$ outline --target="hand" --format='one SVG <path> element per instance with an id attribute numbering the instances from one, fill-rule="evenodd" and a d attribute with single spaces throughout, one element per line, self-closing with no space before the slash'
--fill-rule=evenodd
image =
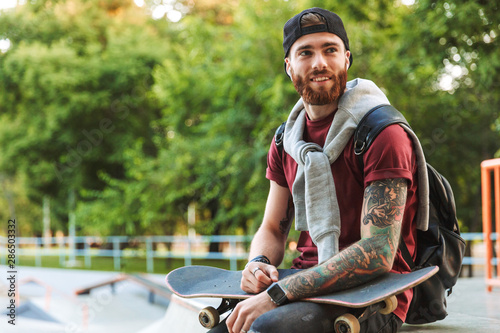
<path id="1" fill-rule="evenodd" d="M 257 262 L 251 262 L 242 272 L 241 286 L 240 286 L 243 291 L 253 294 L 257 294 L 265 290 L 273 283 L 278 281 L 279 275 L 277 268 L 274 266 L 263 263 Z"/>
<path id="2" fill-rule="evenodd" d="M 227 317 L 226 323 L 229 333 L 238 333 L 250 330 L 252 323 L 261 315 L 278 307 L 271 300 L 267 293 L 263 292 L 258 295 L 249 298 L 237 304 L 231 315 Z"/>

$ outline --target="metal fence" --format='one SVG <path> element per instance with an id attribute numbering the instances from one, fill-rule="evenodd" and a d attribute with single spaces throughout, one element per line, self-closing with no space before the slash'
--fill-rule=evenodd
<path id="1" fill-rule="evenodd" d="M 247 260 L 248 255 L 247 248 L 253 236 L 198 236 L 194 237 L 182 236 L 145 236 L 137 237 L 115 236 L 106 237 L 86 236 L 72 237 L 54 237 L 50 238 L 36 237 L 17 237 L 16 242 L 16 265 L 23 265 L 19 260 L 19 256 L 29 256 L 35 258 L 35 266 L 42 266 L 42 258 L 46 256 L 59 257 L 59 266 L 64 267 L 70 266 L 76 261 L 76 257 L 82 257 L 84 266 L 90 269 L 94 257 L 112 257 L 114 270 L 120 271 L 122 260 L 128 258 L 140 258 L 145 259 L 147 272 L 154 273 L 154 258 L 167 258 L 184 259 L 184 265 L 191 265 L 194 259 L 204 259 L 227 260 L 231 270 L 237 270 L 237 260 Z M 484 233 L 462 233 L 462 237 L 467 241 L 469 251 L 463 262 L 464 266 L 469 266 L 469 276 L 471 276 L 471 265 L 485 265 L 487 259 L 483 256 L 476 256 L 470 253 L 470 243 L 475 242 L 483 242 Z M 0 248 L 5 249 L 0 256 L 1 265 L 6 265 L 6 258 L 8 238 L 0 236 Z M 214 243 L 218 243 L 220 252 L 211 252 L 209 246 Z M 495 241 L 498 237 L 498 233 L 491 233 L 490 239 Z M 491 264 L 496 266 L 498 262 L 497 258 L 492 258 Z"/>
<path id="2" fill-rule="evenodd" d="M 81 236 L 77 237 L 54 237 L 50 238 L 36 237 L 16 237 L 16 265 L 24 264 L 19 260 L 21 256 L 35 257 L 35 266 L 42 266 L 42 257 L 48 256 L 59 257 L 59 266 L 64 267 L 72 266 L 76 261 L 76 257 L 83 257 L 83 263 L 86 268 L 91 268 L 92 258 L 99 257 L 112 257 L 114 270 L 120 271 L 122 258 L 142 258 L 146 260 L 147 272 L 154 272 L 154 258 L 170 258 L 183 259 L 185 265 L 191 265 L 194 259 L 229 260 L 230 270 L 237 270 L 237 261 L 247 259 L 247 247 L 253 237 L 247 236 L 198 236 L 194 237 L 180 236 L 142 236 L 138 237 L 116 236 L 103 237 L 89 236 Z M 0 236 L 0 248 L 7 250 L 8 239 Z M 209 246 L 214 243 L 219 243 L 220 252 L 209 252 Z M 2 265 L 6 265 L 6 255 L 0 255 L 0 261 Z"/>

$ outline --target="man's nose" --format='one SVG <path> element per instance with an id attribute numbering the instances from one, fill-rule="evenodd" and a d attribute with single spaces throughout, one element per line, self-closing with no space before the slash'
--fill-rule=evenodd
<path id="1" fill-rule="evenodd" d="M 317 53 L 314 58 L 313 65 L 313 69 L 318 70 L 322 70 L 326 68 L 327 67 L 327 63 L 325 58 L 323 54 L 319 53 Z"/>

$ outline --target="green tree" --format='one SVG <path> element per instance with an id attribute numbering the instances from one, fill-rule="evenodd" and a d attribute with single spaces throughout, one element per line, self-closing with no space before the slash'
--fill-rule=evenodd
<path id="1" fill-rule="evenodd" d="M 13 47 L 0 56 L 0 173 L 15 195 L 15 204 L 31 205 L 25 218 L 39 219 L 42 197 L 51 196 L 57 224 L 66 225 L 68 193 L 76 188 L 78 200 L 76 215 L 85 233 L 112 234 L 170 234 L 187 229 L 186 214 L 189 204 L 197 203 L 198 231 L 204 234 L 231 233 L 251 233 L 260 224 L 269 184 L 265 178 L 266 154 L 275 130 L 285 119 L 298 96 L 283 71 L 282 28 L 287 19 L 307 7 L 318 6 L 333 10 L 343 18 L 350 38 L 355 61 L 349 71 L 349 78 L 361 77 L 373 80 L 384 90 L 393 104 L 404 113 L 421 139 L 428 160 L 453 183 L 461 223 L 470 230 L 480 230 L 479 164 L 499 150 L 500 120 L 498 110 L 499 56 L 496 51 L 499 26 L 498 8 L 496 2 L 455 0 L 443 1 L 420 0 L 408 7 L 398 0 L 356 1 L 318 0 L 241 2 L 213 1 L 177 1 L 172 7 L 184 16 L 177 22 L 147 19 L 161 3 L 151 0 L 141 10 L 130 0 L 36 0 L 0 16 L 0 39 L 9 38 Z M 38 232 L 36 226 L 25 232 Z"/>
<path id="2" fill-rule="evenodd" d="M 100 191 L 107 185 L 103 175 L 119 179 L 125 178 L 123 152 L 140 140 L 144 142 L 143 149 L 150 155 L 156 154 L 149 123 L 157 117 L 158 110 L 148 96 L 151 84 L 151 70 L 161 59 L 166 48 L 158 28 L 149 23 L 146 15 L 137 15 L 132 1 L 38 1 L 28 3 L 0 16 L 0 29 L 3 38 L 8 38 L 12 44 L 11 50 L 0 56 L 0 170 L 9 178 L 23 173 L 30 180 L 26 182 L 29 197 L 34 204 L 41 204 L 43 195 L 51 197 L 55 203 L 53 213 L 57 220 L 65 222 L 68 209 L 66 199 L 70 191 Z M 84 223 L 102 223 L 102 221 L 90 220 Z"/>
<path id="3" fill-rule="evenodd" d="M 481 225 L 480 165 L 482 160 L 493 158 L 500 147 L 498 121 L 500 57 L 497 53 L 500 16 L 497 2 L 456 0 L 448 1 L 421 0 L 410 6 L 402 5 L 398 0 L 367 1 L 364 5 L 354 1 L 340 3 L 336 1 L 312 1 L 311 5 L 323 6 L 338 12 L 344 20 L 350 38 L 354 61 L 349 77 L 363 77 L 373 80 L 386 92 L 392 104 L 403 112 L 422 142 L 427 159 L 450 181 L 455 193 L 458 215 L 465 230 L 480 231 Z"/>
<path id="4" fill-rule="evenodd" d="M 183 30 L 172 48 L 174 55 L 168 58 L 156 72 L 154 90 L 163 108 L 162 117 L 155 125 L 159 129 L 158 143 L 160 152 L 157 165 L 169 165 L 169 173 L 164 174 L 164 186 L 169 189 L 166 198 L 166 205 L 185 212 L 189 203 L 196 202 L 200 214 L 199 231 L 207 234 L 225 232 L 246 232 L 260 222 L 267 190 L 267 182 L 264 177 L 266 153 L 274 130 L 283 120 L 284 111 L 291 102 L 284 97 L 291 94 L 294 87 L 287 87 L 280 56 L 280 23 L 275 20 L 276 14 L 283 14 L 283 10 L 268 3 L 255 3 L 234 8 L 223 5 L 204 9 L 203 15 L 188 14 L 182 21 Z"/>
<path id="5" fill-rule="evenodd" d="M 454 189 L 459 217 L 465 230 L 480 231 L 481 225 L 480 164 L 482 160 L 493 158 L 499 147 L 499 131 L 493 127 L 498 116 L 499 94 L 497 94 L 500 75 L 500 57 L 496 51 L 499 19 L 498 4 L 493 2 L 444 1 L 419 1 L 415 6 L 407 7 L 397 44 L 387 44 L 386 53 L 390 65 L 374 71 L 378 76 L 390 78 L 382 81 L 393 103 L 402 109 L 421 138 L 428 160 L 449 179 Z"/>

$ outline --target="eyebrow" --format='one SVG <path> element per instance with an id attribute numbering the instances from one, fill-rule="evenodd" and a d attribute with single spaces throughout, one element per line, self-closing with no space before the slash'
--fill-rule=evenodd
<path id="1" fill-rule="evenodd" d="M 340 43 L 336 42 L 327 42 L 323 44 L 322 43 L 321 48 L 324 48 L 332 46 L 340 47 Z M 302 50 L 309 49 L 313 48 L 313 46 L 309 44 L 305 44 L 307 45 L 299 46 L 296 51 L 300 51 Z"/>

